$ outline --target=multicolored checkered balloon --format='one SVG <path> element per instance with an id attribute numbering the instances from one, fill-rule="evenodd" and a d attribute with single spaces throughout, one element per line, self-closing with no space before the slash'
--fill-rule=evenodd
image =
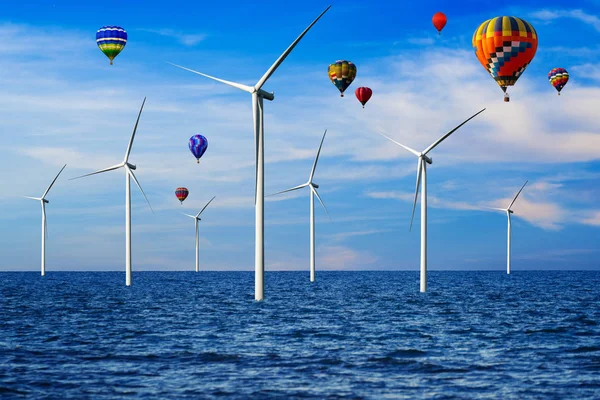
<path id="1" fill-rule="evenodd" d="M 526 21 L 516 17 L 506 16 L 501 16 L 484 21 L 475 31 L 472 39 L 472 43 L 477 59 L 506 94 L 507 86 L 513 86 L 536 55 L 538 44 L 538 36 L 532 25 Z M 509 101 L 507 95 L 505 95 L 505 101 Z"/>
<path id="2" fill-rule="evenodd" d="M 558 95 L 560 95 L 560 92 L 569 80 L 569 75 L 567 71 L 563 68 L 553 68 L 548 74 L 548 78 L 551 85 L 558 91 Z"/>
<path id="3" fill-rule="evenodd" d="M 96 38 L 97 44 L 100 49 L 110 60 L 110 65 L 113 65 L 113 59 L 122 51 L 126 44 L 127 40 L 127 34 L 125 30 L 118 26 L 104 26 L 98 30 L 96 34 Z"/>

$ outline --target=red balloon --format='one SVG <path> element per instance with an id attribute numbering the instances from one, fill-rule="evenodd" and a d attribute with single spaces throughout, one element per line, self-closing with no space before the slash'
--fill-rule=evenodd
<path id="1" fill-rule="evenodd" d="M 187 188 L 183 187 L 178 187 L 175 192 L 176 196 L 181 203 L 182 204 L 184 200 L 188 197 L 189 193 L 189 191 Z"/>
<path id="2" fill-rule="evenodd" d="M 433 24 L 438 31 L 438 34 L 440 34 L 442 29 L 443 29 L 447 22 L 447 19 L 445 15 L 441 12 L 437 12 L 432 18 L 432 20 Z"/>
<path id="3" fill-rule="evenodd" d="M 364 109 L 364 105 L 368 102 L 372 95 L 372 91 L 370 88 L 366 87 L 360 87 L 356 89 L 355 94 L 358 100 L 362 103 Z"/>

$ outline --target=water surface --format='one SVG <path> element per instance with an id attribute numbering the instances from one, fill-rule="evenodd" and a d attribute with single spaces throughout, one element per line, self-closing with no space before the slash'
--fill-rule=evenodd
<path id="1" fill-rule="evenodd" d="M 0 273 L 0 398 L 178 398 L 322 398 L 551 399 L 600 399 L 600 271 L 580 272 L 563 271 L 499 272 L 430 272 L 427 293 L 419 293 L 418 272 L 317 272 L 317 282 L 310 284 L 307 272 L 266 272 L 265 302 L 254 302 L 254 272 L 139 272 L 133 274 L 133 286 L 125 287 L 123 272 L 48 272 L 44 278 L 37 273 Z"/>

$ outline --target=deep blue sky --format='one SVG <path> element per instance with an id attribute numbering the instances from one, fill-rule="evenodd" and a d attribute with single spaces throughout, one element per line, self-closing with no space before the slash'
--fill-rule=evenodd
<path id="1" fill-rule="evenodd" d="M 505 206 L 526 179 L 530 182 L 513 208 L 513 269 L 600 269 L 600 152 L 599 87 L 600 2 L 518 2 L 504 6 L 481 2 L 348 2 L 335 2 L 264 87 L 277 95 L 274 102 L 266 102 L 266 193 L 271 193 L 305 182 L 324 128 L 329 129 L 315 177 L 334 222 L 317 206 L 317 269 L 418 269 L 420 223 L 417 215 L 412 232 L 408 232 L 415 178 L 415 157 L 376 134 L 380 131 L 419 151 L 484 106 L 488 108 L 431 153 L 435 163 L 429 168 L 429 265 L 430 269 L 505 269 L 506 217 L 501 213 L 479 211 L 483 206 Z M 64 163 L 69 164 L 48 196 L 48 270 L 122 270 L 124 266 L 124 174 L 122 170 L 74 181 L 66 179 L 121 162 L 143 96 L 148 97 L 130 160 L 138 166 L 137 175 L 156 212 L 153 216 L 134 185 L 133 189 L 133 270 L 191 270 L 194 266 L 193 222 L 178 212 L 195 213 L 216 194 L 201 223 L 201 268 L 215 270 L 252 270 L 254 262 L 254 177 L 251 111 L 249 95 L 168 65 L 167 60 L 225 79 L 253 85 L 277 57 L 329 3 L 313 1 L 295 3 L 230 1 L 226 3 L 170 2 L 123 3 L 117 6 L 57 1 L 32 6 L 23 2 L 4 5 L 0 28 L 4 40 L 0 47 L 0 117 L 2 122 L 0 171 L 0 270 L 35 270 L 39 269 L 40 211 L 38 203 L 17 196 L 40 196 Z M 487 18 L 512 14 L 532 23 L 540 36 L 537 55 L 511 92 L 511 103 L 503 103 L 501 90 L 477 61 L 470 44 L 474 29 Z M 266 269 L 308 269 L 308 192 L 302 191 L 266 202 Z M 111 66 L 95 44 L 95 31 L 103 25 L 120 25 L 128 31 L 128 45 Z M 341 58 L 357 64 L 357 77 L 342 99 L 327 77 L 327 65 Z M 547 81 L 547 72 L 554 67 L 565 67 L 572 77 L 559 98 Z M 209 138 L 209 149 L 198 166 L 187 148 L 187 139 L 198 132 Z M 371 86 L 375 94 L 363 111 L 352 93 L 359 86 Z M 439 10 L 448 16 L 448 24 L 438 36 L 430 17 Z M 190 188 L 190 197 L 180 206 L 173 192 L 179 185 Z"/>

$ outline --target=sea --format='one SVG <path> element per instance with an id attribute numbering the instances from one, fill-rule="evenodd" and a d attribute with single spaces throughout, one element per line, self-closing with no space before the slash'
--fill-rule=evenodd
<path id="1" fill-rule="evenodd" d="M 265 301 L 254 302 L 254 272 L 133 272 L 133 286 L 125 287 L 125 272 L 48 272 L 44 278 L 37 272 L 0 272 L 0 398 L 55 399 L 305 399 L 600 399 L 600 271 L 516 271 L 509 275 L 502 271 L 429 271 L 428 292 L 419 293 L 419 272 L 367 272 L 317 271 L 316 282 L 311 283 L 307 272 L 266 272 Z"/>

